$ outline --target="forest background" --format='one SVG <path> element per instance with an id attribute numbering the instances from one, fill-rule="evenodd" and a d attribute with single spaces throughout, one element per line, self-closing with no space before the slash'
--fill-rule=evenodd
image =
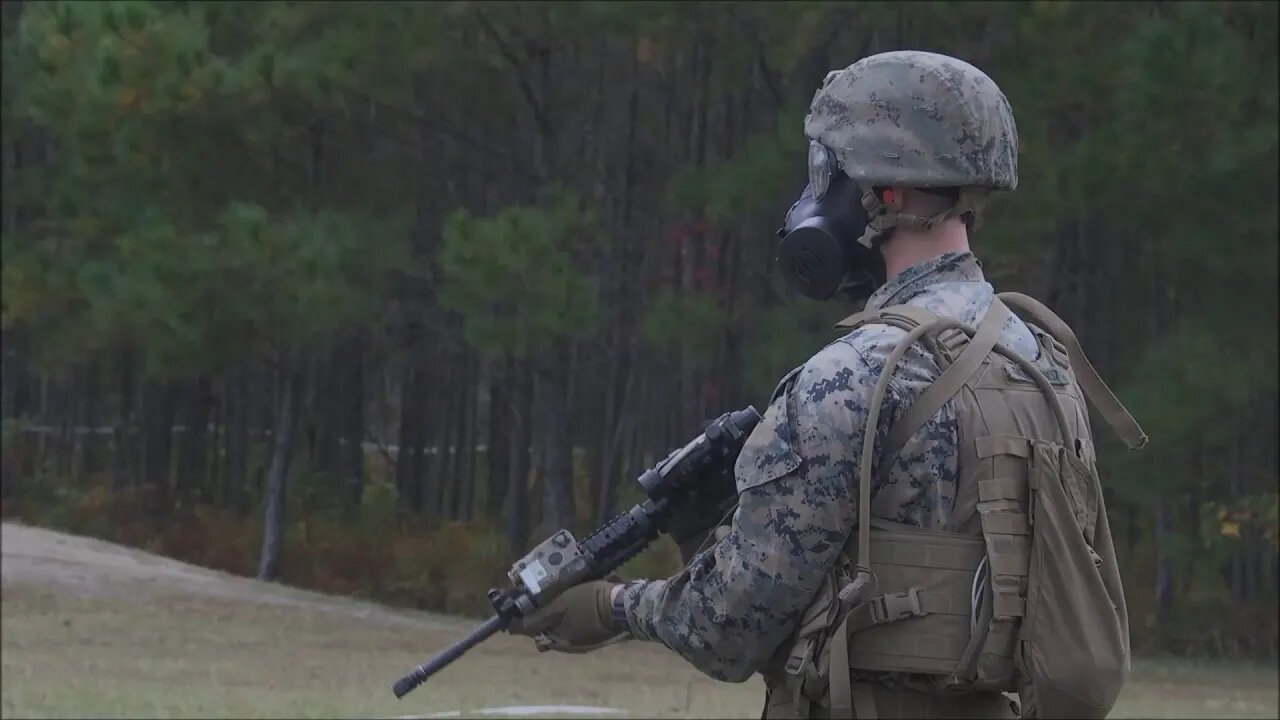
<path id="1" fill-rule="evenodd" d="M 834 336 L 830 326 L 850 309 L 802 300 L 774 271 L 775 229 L 805 180 L 802 117 L 825 73 L 882 50 L 914 48 L 952 54 L 984 68 L 1010 97 L 1021 135 L 1020 188 L 993 205 L 974 245 L 997 288 L 1035 294 L 1072 323 L 1095 364 L 1152 437 L 1140 454 L 1100 436 L 1103 475 L 1139 649 L 1189 654 L 1277 657 L 1277 545 L 1277 3 L 489 3 L 13 2 L 3 3 L 3 514 L 136 545 L 206 566 L 433 610 L 483 612 L 484 591 L 528 544 L 562 525 L 581 532 L 638 496 L 631 479 L 722 411 L 765 403 L 776 380 Z M 667 574 L 677 561 L 669 543 L 633 562 L 631 573 Z"/>

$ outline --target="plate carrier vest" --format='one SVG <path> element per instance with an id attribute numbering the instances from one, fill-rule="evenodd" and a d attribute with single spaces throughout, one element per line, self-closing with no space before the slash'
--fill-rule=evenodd
<path id="1" fill-rule="evenodd" d="M 857 481 L 857 528 L 795 632 L 769 665 L 771 685 L 765 717 L 877 717 L 872 682 L 937 697 L 940 703 L 957 694 L 1018 692 L 1023 717 L 1103 718 L 1111 710 L 1129 672 L 1128 618 L 1096 466 L 1085 397 L 1132 450 L 1146 444 L 1145 434 L 1096 373 L 1069 327 L 1044 305 L 1022 294 L 1001 293 L 976 328 L 914 306 L 900 305 L 852 316 L 836 326 L 851 329 L 870 323 L 890 324 L 907 332 L 893 349 L 873 391 Z M 945 530 L 934 531 L 870 516 L 875 427 L 892 372 L 910 346 L 919 341 L 944 371 L 892 426 L 882 458 L 892 459 L 912 436 L 950 400 L 958 419 L 959 475 L 954 511 Z M 1037 361 L 1026 360 L 997 342 L 1011 308 L 1026 319 L 1041 351 Z"/>

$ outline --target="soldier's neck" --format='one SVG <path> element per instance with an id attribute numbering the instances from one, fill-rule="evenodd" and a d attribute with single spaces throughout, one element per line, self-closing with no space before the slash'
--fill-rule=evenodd
<path id="1" fill-rule="evenodd" d="M 915 231 L 904 229 L 896 229 L 888 241 L 880 247 L 885 261 L 886 277 L 891 279 L 913 265 L 946 253 L 970 251 L 967 229 L 962 220 L 958 218 L 950 218 L 931 230 L 927 231 Z"/>

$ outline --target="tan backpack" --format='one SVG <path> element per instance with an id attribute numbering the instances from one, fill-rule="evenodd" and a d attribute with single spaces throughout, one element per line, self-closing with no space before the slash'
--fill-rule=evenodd
<path id="1" fill-rule="evenodd" d="M 851 328 L 872 322 L 895 325 L 908 333 L 895 347 L 875 387 L 863 442 L 857 489 L 858 528 L 844 554 L 802 619 L 796 638 L 777 655 L 770 690 L 768 717 L 876 717 L 870 680 L 892 677 L 900 688 L 936 695 L 1018 692 L 1023 717 L 1104 718 L 1113 706 L 1129 672 L 1128 622 L 1122 588 L 1095 463 L 1085 396 L 1130 448 L 1141 448 L 1147 437 L 1094 371 L 1069 327 L 1039 302 L 1018 293 L 1001 293 L 977 328 L 905 304 L 851 317 L 838 326 Z M 935 355 L 944 372 L 893 425 L 883 457 L 891 460 L 912 435 L 952 399 L 957 409 L 960 475 L 953 517 L 942 532 L 870 517 L 871 464 L 878 414 L 894 367 L 917 340 Z M 1041 349 L 1039 360 L 1027 361 L 997 342 L 1010 308 L 1040 327 L 1028 324 Z"/>

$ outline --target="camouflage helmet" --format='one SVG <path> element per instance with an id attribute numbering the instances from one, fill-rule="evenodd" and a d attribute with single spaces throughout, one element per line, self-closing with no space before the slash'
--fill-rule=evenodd
<path id="1" fill-rule="evenodd" d="M 897 226 L 931 227 L 946 218 L 971 212 L 975 223 L 989 190 L 1013 190 L 1017 184 L 1017 133 L 1010 105 L 999 87 L 981 70 L 957 58 L 921 51 L 895 51 L 869 56 L 846 68 L 829 73 L 813 99 L 805 123 L 806 136 L 829 150 L 832 162 L 859 185 L 873 225 L 860 241 L 869 246 Z M 928 218 L 891 212 L 871 191 L 872 187 L 892 185 L 922 188 L 959 188 L 960 200 L 953 207 Z"/>

